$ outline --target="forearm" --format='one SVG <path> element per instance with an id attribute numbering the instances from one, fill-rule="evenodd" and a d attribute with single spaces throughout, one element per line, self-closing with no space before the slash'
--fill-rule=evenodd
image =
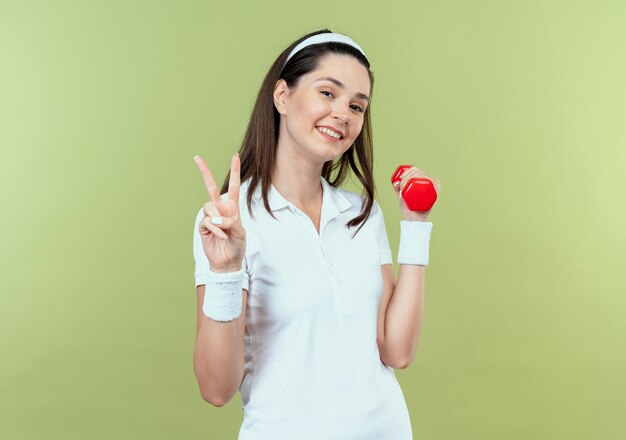
<path id="1" fill-rule="evenodd" d="M 394 358 L 398 360 L 398 364 L 405 367 L 412 362 L 420 336 L 423 318 L 425 283 L 425 274 L 426 266 L 400 264 L 398 276 L 394 291 L 387 309 L 385 319 L 385 340 L 388 351 Z"/>
<path id="2" fill-rule="evenodd" d="M 214 321 L 201 313 L 194 351 L 193 363 L 195 373 L 203 399 L 217 406 L 222 406 L 228 402 L 236 392 L 239 387 L 243 375 L 244 359 L 244 340 L 238 320 L 243 319 L 243 317 L 227 322 Z"/>

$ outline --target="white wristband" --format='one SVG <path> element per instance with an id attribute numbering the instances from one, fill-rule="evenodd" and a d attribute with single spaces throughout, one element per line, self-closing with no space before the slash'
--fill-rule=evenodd
<path id="1" fill-rule="evenodd" d="M 209 269 L 207 276 L 203 306 L 203 313 L 212 320 L 224 322 L 233 320 L 241 316 L 242 300 L 243 276 L 244 270 L 243 266 L 238 272 L 218 273 L 213 272 Z"/>
<path id="2" fill-rule="evenodd" d="M 433 226 L 433 222 L 413 221 L 401 220 L 401 227 L 399 248 L 397 260 L 399 264 L 419 265 L 424 266 L 428 265 L 429 259 L 429 243 L 431 232 Z"/>

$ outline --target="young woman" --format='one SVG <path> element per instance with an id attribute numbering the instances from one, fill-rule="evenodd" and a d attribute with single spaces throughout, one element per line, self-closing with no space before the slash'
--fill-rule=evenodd
<path id="1" fill-rule="evenodd" d="M 215 406 L 224 406 L 240 390 L 244 415 L 238 440 L 259 439 L 353 439 L 412 439 L 411 425 L 404 397 L 393 370 L 407 367 L 413 358 L 421 330 L 425 273 L 432 222 L 426 222 L 429 212 L 412 212 L 406 206 L 399 192 L 410 177 L 428 177 L 420 169 L 411 166 L 395 189 L 402 214 L 398 281 L 392 271 L 392 257 L 382 211 L 374 198 L 370 113 L 374 78 L 363 49 L 347 36 L 324 29 L 302 37 L 283 51 L 270 68 L 261 87 L 240 152 L 234 156 L 220 192 L 206 163 L 198 155 L 194 158 L 203 177 L 210 199 L 197 214 L 194 230 L 195 281 L 197 293 L 197 336 L 194 354 L 194 368 L 202 397 Z M 351 171 L 364 187 L 362 196 L 339 187 Z M 430 178 L 439 191 L 438 179 Z"/>

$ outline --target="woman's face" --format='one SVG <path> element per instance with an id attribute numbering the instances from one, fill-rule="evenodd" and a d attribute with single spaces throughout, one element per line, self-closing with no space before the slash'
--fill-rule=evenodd
<path id="1" fill-rule="evenodd" d="M 323 163 L 341 156 L 346 150 L 350 148 L 361 131 L 370 93 L 370 81 L 367 69 L 351 56 L 330 54 L 322 59 L 318 68 L 301 77 L 297 85 L 292 89 L 288 89 L 284 80 L 279 81 L 274 94 L 275 104 L 281 116 L 281 126 L 279 138 L 279 145 L 286 142 L 297 148 L 301 149 L 300 153 Z M 330 129 L 333 133 L 323 132 Z"/>

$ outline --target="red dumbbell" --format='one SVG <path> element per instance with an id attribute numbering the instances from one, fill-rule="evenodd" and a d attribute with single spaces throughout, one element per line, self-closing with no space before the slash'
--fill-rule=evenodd
<path id="1" fill-rule="evenodd" d="M 437 198 L 437 193 L 431 180 L 424 178 L 415 177 L 408 180 L 404 186 L 401 194 L 408 208 L 412 211 L 429 211 L 434 204 Z M 400 165 L 396 170 L 392 176 L 391 181 L 395 188 L 399 185 L 403 174 L 407 169 L 411 168 L 411 165 Z"/>

